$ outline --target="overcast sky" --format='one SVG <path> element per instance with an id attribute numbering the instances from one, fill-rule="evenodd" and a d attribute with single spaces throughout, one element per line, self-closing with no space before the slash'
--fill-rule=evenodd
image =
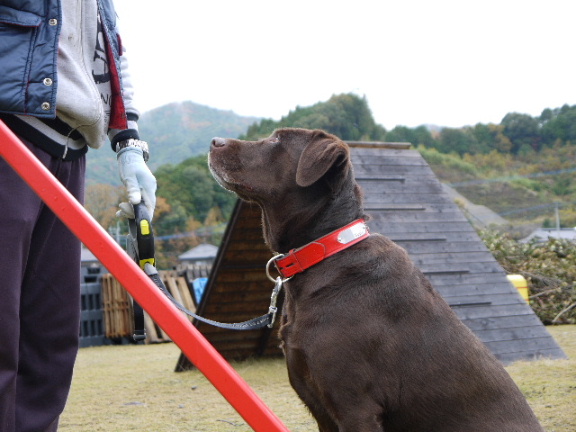
<path id="1" fill-rule="evenodd" d="M 576 104 L 576 0 L 523 1 L 513 0 L 405 0 L 383 1 L 294 0 L 290 1 L 258 0 L 191 1 L 187 0 L 115 0 L 127 53 L 130 59 L 139 105 L 144 112 L 168 103 L 187 100 L 243 115 L 278 119 L 297 107 L 328 100 L 331 95 L 351 92 L 366 97 L 376 121 L 389 129 L 397 125 L 413 127 L 423 124 L 457 127 L 479 123 L 499 123 L 507 112 L 519 112 L 537 116 L 544 109 Z"/>

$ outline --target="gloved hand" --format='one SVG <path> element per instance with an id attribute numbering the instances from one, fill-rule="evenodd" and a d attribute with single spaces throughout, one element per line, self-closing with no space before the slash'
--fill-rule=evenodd
<path id="1" fill-rule="evenodd" d="M 120 150 L 117 155 L 120 177 L 127 190 L 129 202 L 134 205 L 143 201 L 147 208 L 152 220 L 156 201 L 156 190 L 157 186 L 156 179 L 148 167 L 144 159 L 142 149 L 134 147 L 127 147 Z M 121 203 L 117 216 L 121 217 L 134 218 L 134 214 L 132 206 L 127 203 Z"/>

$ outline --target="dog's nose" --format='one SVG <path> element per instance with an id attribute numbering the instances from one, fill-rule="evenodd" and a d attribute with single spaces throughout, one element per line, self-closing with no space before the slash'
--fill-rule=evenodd
<path id="1" fill-rule="evenodd" d="M 222 147 L 226 145 L 226 139 L 224 138 L 216 137 L 212 139 L 211 144 L 212 147 Z"/>

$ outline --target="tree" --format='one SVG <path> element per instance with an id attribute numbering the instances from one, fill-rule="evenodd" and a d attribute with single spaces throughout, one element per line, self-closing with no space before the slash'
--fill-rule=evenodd
<path id="1" fill-rule="evenodd" d="M 209 171 L 205 155 L 187 159 L 176 165 L 164 165 L 157 169 L 155 173 L 158 183 L 158 197 L 164 197 L 176 214 L 170 224 L 174 226 L 178 223 L 182 224 L 186 220 L 192 218 L 197 221 L 205 220 L 210 210 L 214 207 L 219 207 L 221 212 L 228 218 L 236 200 L 235 195 L 223 189 L 214 179 Z"/>
<path id="2" fill-rule="evenodd" d="M 541 134 L 543 142 L 547 146 L 551 146 L 559 140 L 564 143 L 572 142 L 576 142 L 576 106 L 572 106 L 564 105 L 562 108 L 554 110 L 545 109 L 540 117 L 541 125 Z"/>
<path id="3" fill-rule="evenodd" d="M 504 135 L 511 141 L 512 145 L 511 152 L 516 155 L 523 146 L 530 146 L 533 150 L 538 151 L 540 150 L 541 138 L 539 131 L 539 124 L 537 120 L 529 115 L 516 113 L 508 113 L 501 122 L 504 127 Z"/>
<path id="4" fill-rule="evenodd" d="M 475 147 L 469 154 L 481 154 L 488 153 L 494 150 L 505 153 L 509 153 L 511 149 L 512 145 L 509 139 L 504 134 L 504 126 L 492 124 L 483 124 L 479 123 L 470 130 L 470 132 L 474 137 L 476 142 Z"/>
<path id="5" fill-rule="evenodd" d="M 353 94 L 333 95 L 327 102 L 321 102 L 309 107 L 298 107 L 277 122 L 266 119 L 252 125 L 241 139 L 250 140 L 260 139 L 269 135 L 274 129 L 282 127 L 298 127 L 312 129 L 322 129 L 339 137 L 344 140 L 366 140 L 381 141 L 385 140 L 386 130 L 382 126 L 375 123 L 365 97 L 361 98 Z"/>
<path id="6" fill-rule="evenodd" d="M 409 128 L 405 126 L 397 126 L 393 129 L 386 133 L 385 140 L 389 142 L 408 142 L 415 146 L 422 145 L 435 148 L 439 145 L 434 139 L 426 126 L 420 126 L 416 128 Z"/>
<path id="7" fill-rule="evenodd" d="M 115 215 L 118 209 L 118 204 L 122 201 L 127 201 L 126 192 L 124 186 L 113 186 L 109 184 L 95 184 L 87 186 L 85 196 L 85 208 L 99 223 L 106 230 L 112 225 L 116 223 L 117 219 Z"/>
<path id="8" fill-rule="evenodd" d="M 468 153 L 476 146 L 476 140 L 472 134 L 468 133 L 464 129 L 444 128 L 440 133 L 439 140 L 439 151 L 446 153 L 454 152 L 462 155 Z"/>

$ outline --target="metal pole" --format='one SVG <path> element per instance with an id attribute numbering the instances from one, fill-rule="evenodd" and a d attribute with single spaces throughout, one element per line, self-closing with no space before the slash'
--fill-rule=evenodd
<path id="1" fill-rule="evenodd" d="M 147 311 L 152 318 L 171 338 L 194 365 L 198 368 L 256 432 L 285 432 L 289 430 L 263 402 L 240 376 L 190 322 L 172 304 L 157 288 L 151 280 L 63 186 L 54 177 L 4 123 L 0 120 L 0 154 L 52 210 L 132 295 L 135 300 Z"/>

